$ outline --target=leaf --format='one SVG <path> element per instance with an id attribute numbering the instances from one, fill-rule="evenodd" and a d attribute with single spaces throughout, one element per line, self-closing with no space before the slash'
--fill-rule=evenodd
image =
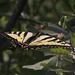
<path id="1" fill-rule="evenodd" d="M 9 56 L 5 50 L 3 53 L 3 58 L 5 62 L 8 62 L 9 60 Z"/>
<path id="2" fill-rule="evenodd" d="M 54 71 L 59 72 L 69 72 L 69 71 L 61 69 L 57 69 Z"/>
<path id="3" fill-rule="evenodd" d="M 0 22 L 5 22 L 3 21 L 7 18 L 3 16 L 0 20 Z"/>
<path id="4" fill-rule="evenodd" d="M 50 49 L 50 53 L 51 52 L 58 54 L 69 54 L 70 52 L 68 50 L 60 48 L 52 48 L 54 49 Z"/>
<path id="5" fill-rule="evenodd" d="M 56 56 L 46 60 L 43 60 L 43 61 L 37 63 L 32 65 L 24 65 L 22 68 L 27 68 L 28 69 L 40 70 L 46 67 L 46 68 L 50 66 L 48 66 L 49 64 L 48 63 L 50 63 L 50 62 L 53 64 L 57 61 L 55 60 L 57 57 Z M 48 64 L 48 65 L 47 65 Z"/>
<path id="6" fill-rule="evenodd" d="M 60 20 L 58 24 L 64 28 L 65 30 L 67 27 L 66 23 L 67 19 L 67 16 L 63 16 Z"/>
<path id="7" fill-rule="evenodd" d="M 47 29 L 51 31 L 52 30 L 57 33 L 62 33 L 66 35 L 67 34 L 65 30 L 61 28 L 61 27 L 51 23 L 48 23 L 46 27 L 47 27 Z"/>
<path id="8" fill-rule="evenodd" d="M 74 12 L 67 11 L 63 11 L 63 14 L 70 15 L 74 14 L 72 13 Z"/>
<path id="9" fill-rule="evenodd" d="M 67 56 L 63 56 L 63 59 L 69 63 L 74 63 L 73 59 L 71 58 L 73 57 Z"/>
<path id="10" fill-rule="evenodd" d="M 75 1 L 70 1 L 71 6 L 75 14 Z"/>
<path id="11" fill-rule="evenodd" d="M 71 39 L 74 46 L 75 48 L 75 33 L 72 33 L 71 35 Z"/>
<path id="12" fill-rule="evenodd" d="M 46 67 L 48 65 L 45 63 L 41 63 L 40 66 L 42 66 Z"/>

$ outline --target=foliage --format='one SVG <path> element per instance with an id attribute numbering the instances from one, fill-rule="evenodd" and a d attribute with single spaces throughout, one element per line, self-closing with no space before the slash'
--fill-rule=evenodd
<path id="1" fill-rule="evenodd" d="M 65 49 L 59 48 L 50 49 L 48 48 L 44 50 L 44 49 L 34 51 L 30 50 L 28 51 L 24 51 L 24 50 L 20 48 L 17 48 L 13 50 L 15 51 L 9 50 L 3 51 L 3 60 L 4 62 L 2 66 L 2 71 L 1 69 L 0 75 L 32 75 L 74 75 L 75 73 L 75 53 L 72 53 L 72 52 Z M 75 1 L 73 0 L 28 0 L 28 1 L 20 17 L 25 18 L 27 19 L 23 20 L 18 20 L 14 28 L 12 29 L 15 31 L 21 30 L 22 31 L 28 31 L 35 32 L 40 31 L 46 34 L 54 34 L 56 38 L 56 36 L 61 30 L 60 31 L 57 29 L 59 29 L 58 27 L 60 27 L 66 32 L 69 33 L 70 30 L 71 32 L 71 27 L 75 27 L 74 25 L 75 25 L 71 20 L 71 19 L 75 18 Z M 17 2 L 17 0 L 1 0 L 0 3 L 0 32 L 4 28 L 8 21 L 10 17 Z M 43 24 L 46 24 L 46 22 L 51 22 L 48 24 L 48 26 L 44 25 L 46 27 L 43 29 L 40 28 L 40 24 L 34 22 L 33 20 L 38 21 L 38 20 L 43 21 Z M 72 31 L 71 38 L 72 41 L 74 46 L 75 46 L 75 35 L 74 37 L 75 32 Z M 50 23 L 57 24 L 57 28 L 53 29 L 55 28 L 48 27 L 50 24 Z M 67 34 L 67 40 L 69 40 Z M 30 18 L 32 20 L 27 20 Z M 56 27 L 54 25 L 52 26 Z M 58 32 L 56 32 L 57 30 Z M 75 28 L 74 29 L 75 31 Z"/>
<path id="2" fill-rule="evenodd" d="M 75 33 L 72 33 L 71 38 L 72 41 L 75 48 Z"/>

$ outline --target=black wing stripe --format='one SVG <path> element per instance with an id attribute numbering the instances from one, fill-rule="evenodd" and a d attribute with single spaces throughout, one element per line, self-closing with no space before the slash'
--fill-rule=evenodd
<path id="1" fill-rule="evenodd" d="M 57 43 L 61 43 L 63 41 L 59 40 L 61 41 L 57 41 Z"/>
<path id="2" fill-rule="evenodd" d="M 25 32 L 24 35 L 24 39 L 28 33 L 29 32 Z"/>
<path id="3" fill-rule="evenodd" d="M 17 32 L 13 32 L 13 34 L 17 34 Z"/>
<path id="4" fill-rule="evenodd" d="M 33 36 L 28 39 L 25 43 L 29 44 L 30 43 L 36 39 L 40 36 L 41 36 L 41 33 L 39 32 L 35 33 L 34 32 Z"/>
<path id="5" fill-rule="evenodd" d="M 56 41 L 57 39 L 56 37 L 55 39 L 47 41 L 47 42 Z"/>
<path id="6" fill-rule="evenodd" d="M 28 32 L 25 32 L 23 38 L 23 42 L 26 36 L 27 36 Z"/>
<path id="7" fill-rule="evenodd" d="M 21 33 L 21 30 L 18 34 L 19 37 L 22 32 Z"/>

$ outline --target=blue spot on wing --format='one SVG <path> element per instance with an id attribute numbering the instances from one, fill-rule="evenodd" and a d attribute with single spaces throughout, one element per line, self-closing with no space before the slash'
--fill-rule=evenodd
<path id="1" fill-rule="evenodd" d="M 21 46 L 23 44 L 18 44 Z"/>
<path id="2" fill-rule="evenodd" d="M 24 47 L 30 49 L 32 48 L 36 49 L 38 47 L 40 48 L 41 46 L 28 46 L 24 44 L 19 43 L 18 45 L 20 46 L 24 45 L 22 46 L 26 46 Z"/>
<path id="3" fill-rule="evenodd" d="M 27 49 L 29 46 L 26 46 Z"/>

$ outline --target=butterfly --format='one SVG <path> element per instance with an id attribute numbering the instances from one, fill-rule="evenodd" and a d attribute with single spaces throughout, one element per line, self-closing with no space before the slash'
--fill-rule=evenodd
<path id="1" fill-rule="evenodd" d="M 73 50 L 73 49 L 72 45 L 64 41 L 62 41 L 50 35 L 47 35 L 40 32 L 35 33 L 29 32 L 22 32 L 20 31 L 16 32 L 12 31 L 11 33 L 3 33 L 3 36 L 9 39 L 13 40 L 16 45 L 16 46 L 20 46 L 27 50 L 32 49 L 32 50 L 46 48 L 46 47 L 53 48 L 61 48 L 69 50 Z"/>

